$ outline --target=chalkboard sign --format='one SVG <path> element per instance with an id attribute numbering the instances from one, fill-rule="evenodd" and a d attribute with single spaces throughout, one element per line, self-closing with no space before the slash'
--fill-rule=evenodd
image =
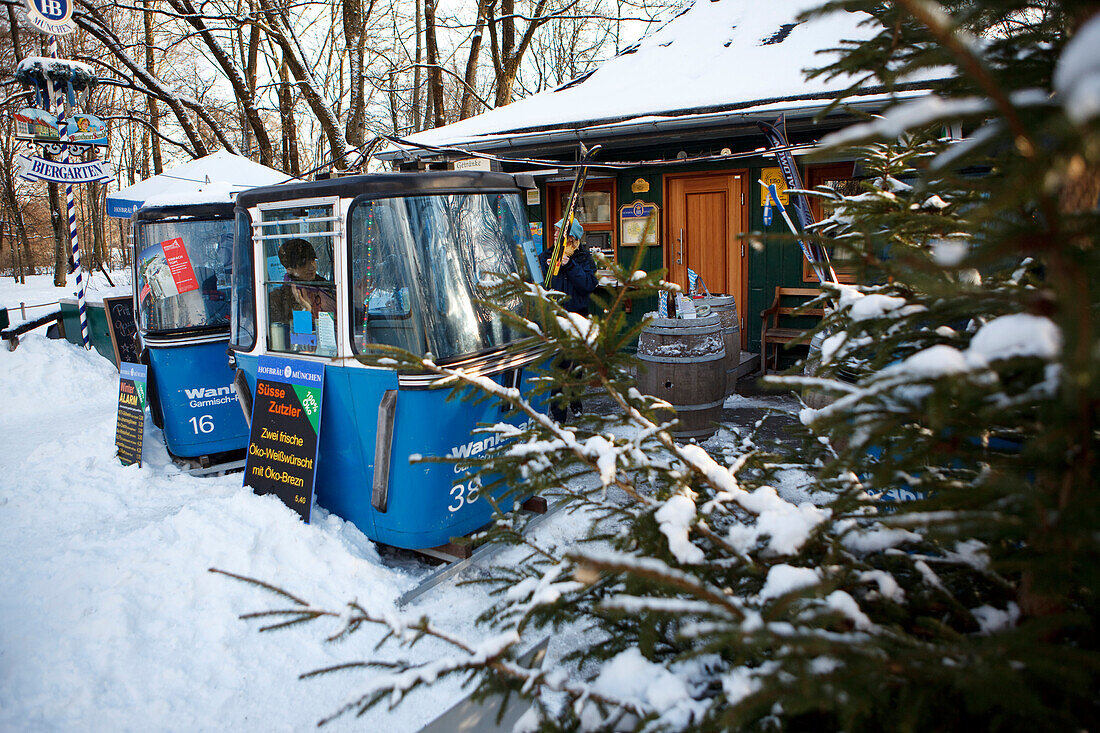
<path id="1" fill-rule="evenodd" d="M 116 365 L 120 365 L 124 362 L 137 363 L 139 359 L 139 351 L 137 341 L 137 328 L 134 316 L 132 298 L 128 296 L 104 298 L 104 307 L 108 330 L 114 352 Z"/>
<path id="2" fill-rule="evenodd" d="M 116 445 L 118 457 L 123 465 L 141 464 L 146 398 L 147 366 L 123 361 L 120 365 L 120 380 L 116 429 Z"/>
<path id="3" fill-rule="evenodd" d="M 249 445 L 243 483 L 260 495 L 274 493 L 308 523 L 310 519 L 314 487 L 315 467 L 318 445 L 324 369 L 324 364 L 263 355 L 258 360 Z"/>

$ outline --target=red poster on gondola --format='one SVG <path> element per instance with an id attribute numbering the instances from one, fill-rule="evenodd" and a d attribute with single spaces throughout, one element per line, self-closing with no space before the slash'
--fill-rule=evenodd
<path id="1" fill-rule="evenodd" d="M 161 243 L 161 247 L 164 253 L 170 273 L 176 285 L 177 290 L 180 294 L 198 289 L 199 285 L 186 249 L 181 238 L 175 238 Z"/>

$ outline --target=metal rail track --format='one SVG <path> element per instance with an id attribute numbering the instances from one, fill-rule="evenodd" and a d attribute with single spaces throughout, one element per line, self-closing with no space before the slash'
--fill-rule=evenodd
<path id="1" fill-rule="evenodd" d="M 398 608 L 403 608 L 421 596 L 440 585 L 457 578 L 470 568 L 479 566 L 511 545 L 491 542 L 477 547 L 467 558 L 457 559 L 442 553 L 421 550 L 417 552 L 444 560 L 448 563 L 434 571 L 416 586 L 399 596 L 396 602 Z M 548 507 L 546 512 L 536 516 L 527 523 L 525 531 L 531 531 L 566 507 L 566 502 L 559 502 Z"/>

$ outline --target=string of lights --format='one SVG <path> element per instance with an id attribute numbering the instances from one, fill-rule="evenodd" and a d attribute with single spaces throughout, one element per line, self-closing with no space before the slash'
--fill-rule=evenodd
<path id="1" fill-rule="evenodd" d="M 438 146 L 390 135 L 378 135 L 369 142 L 351 149 L 346 156 L 363 151 L 349 170 L 363 171 L 383 143 L 415 148 L 443 155 L 459 155 L 469 158 L 478 158 L 510 165 L 535 166 L 556 169 L 575 169 L 580 167 L 581 163 L 540 158 L 503 156 L 469 149 L 458 146 Z M 667 167 L 699 163 L 728 161 L 773 155 L 777 152 L 790 152 L 794 154 L 810 153 L 819 147 L 815 144 L 799 144 L 776 148 L 758 148 L 754 150 L 666 159 L 655 159 L 635 161 L 593 161 L 589 167 L 607 170 L 619 170 L 652 167 Z M 329 159 L 295 177 L 301 181 L 326 168 L 331 169 L 335 159 Z"/>

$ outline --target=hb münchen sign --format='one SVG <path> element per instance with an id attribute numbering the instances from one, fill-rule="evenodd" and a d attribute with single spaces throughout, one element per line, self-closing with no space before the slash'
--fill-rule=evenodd
<path id="1" fill-rule="evenodd" d="M 49 35 L 66 35 L 71 33 L 75 30 L 75 26 L 71 19 L 73 8 L 72 0 L 25 0 L 28 21 L 36 28 Z"/>

